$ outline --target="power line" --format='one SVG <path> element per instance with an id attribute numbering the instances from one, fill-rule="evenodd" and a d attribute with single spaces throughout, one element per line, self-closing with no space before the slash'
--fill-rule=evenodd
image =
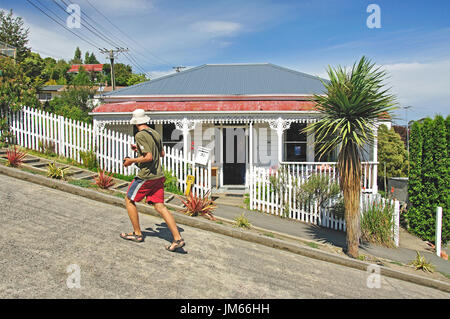
<path id="1" fill-rule="evenodd" d="M 62 27 L 66 30 L 70 32 L 77 37 L 83 41 L 87 43 L 91 46 L 98 49 L 98 47 L 90 41 L 85 39 L 68 28 L 63 24 L 62 24 L 58 21 L 48 14 L 38 6 L 29 0 L 25 0 L 38 10 L 56 23 Z M 59 18 L 54 12 L 50 10 L 38 0 L 39 3 L 45 8 L 51 12 L 56 16 Z"/>
<path id="2" fill-rule="evenodd" d="M 123 35 L 134 43 L 139 46 L 151 55 L 158 60 L 160 60 L 165 65 L 170 67 L 176 64 L 174 64 L 168 61 L 157 56 L 149 51 L 148 49 L 143 47 L 140 43 L 136 41 L 131 37 L 123 31 L 106 16 L 93 5 L 91 4 L 89 0 L 86 0 L 87 3 L 99 14 L 104 18 L 115 28 Z M 140 52 L 136 50 L 135 50 L 138 54 Z"/>
<path id="3" fill-rule="evenodd" d="M 117 46 L 112 40 L 104 36 L 94 27 L 88 22 L 85 19 L 84 21 L 89 25 L 84 24 L 84 27 L 93 34 L 94 34 L 94 36 L 98 37 L 102 40 L 109 45 Z M 71 16 L 71 14 L 70 13 L 66 11 L 67 10 L 56 1 L 54 0 L 52 1 L 64 12 L 69 16 Z M 62 0 L 61 1 L 67 6 L 69 5 Z M 79 17 L 81 21 L 81 17 L 80 14 L 78 17 Z M 91 28 L 92 26 L 92 30 Z"/>
<path id="4" fill-rule="evenodd" d="M 101 31 L 84 18 L 84 19 L 79 15 L 77 16 L 91 27 L 84 25 L 90 32 L 99 37 L 106 43 L 118 49 L 122 46 L 113 40 L 103 32 Z M 138 69 L 145 74 L 146 72 L 140 65 L 132 55 L 125 51 L 124 52 L 126 57 L 130 63 Z M 83 17 L 86 17 L 101 28 L 103 27 L 96 22 L 85 13 L 84 12 Z M 54 0 L 53 1 L 58 7 L 69 15 L 70 15 L 59 3 Z M 68 4 L 63 0 L 60 1 L 65 4 L 64 5 L 68 6 Z M 68 1 L 73 4 L 70 0 Z M 127 46 L 126 44 L 125 42 L 125 46 Z"/>

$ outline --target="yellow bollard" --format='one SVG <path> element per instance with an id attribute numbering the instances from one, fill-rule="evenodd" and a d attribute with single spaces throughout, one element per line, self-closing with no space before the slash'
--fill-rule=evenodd
<path id="1" fill-rule="evenodd" d="M 186 184 L 187 182 L 186 188 L 185 195 L 188 196 L 190 192 L 192 184 L 194 184 L 195 178 L 193 175 L 187 175 L 187 179 Z"/>

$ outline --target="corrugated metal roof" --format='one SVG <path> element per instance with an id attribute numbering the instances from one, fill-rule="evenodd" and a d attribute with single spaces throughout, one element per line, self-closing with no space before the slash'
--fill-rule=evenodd
<path id="1" fill-rule="evenodd" d="M 299 95 L 320 94 L 324 93 L 324 88 L 320 78 L 296 71 L 268 63 L 264 64 L 207 64 L 138 84 L 108 93 L 104 93 L 104 97 L 133 96 L 166 95 L 281 95 Z"/>
<path id="2" fill-rule="evenodd" d="M 64 88 L 64 85 L 45 85 L 47 86 L 43 86 L 40 90 L 41 91 L 57 91 L 61 89 L 62 88 Z"/>

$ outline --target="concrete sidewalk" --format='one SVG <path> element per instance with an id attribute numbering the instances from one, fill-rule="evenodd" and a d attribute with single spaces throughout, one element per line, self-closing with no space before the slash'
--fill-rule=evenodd
<path id="1" fill-rule="evenodd" d="M 334 246 L 342 248 L 346 247 L 346 236 L 344 232 L 325 228 L 315 225 L 293 220 L 291 220 L 259 212 L 247 210 L 239 207 L 223 205 L 218 205 L 214 213 L 216 216 L 232 220 L 236 217 L 244 213 L 252 225 L 258 227 L 277 232 L 325 244 L 330 244 Z M 368 244 L 364 244 L 360 246 L 360 253 L 367 254 L 382 258 L 407 264 L 416 258 L 416 250 L 403 247 L 400 241 L 400 248 L 390 248 Z M 439 272 L 450 275 L 450 262 L 438 257 L 434 253 L 420 249 L 420 254 L 433 264 Z"/>

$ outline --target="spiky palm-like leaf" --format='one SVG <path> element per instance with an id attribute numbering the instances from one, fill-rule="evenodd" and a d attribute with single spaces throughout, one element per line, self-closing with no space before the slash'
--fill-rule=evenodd
<path id="1" fill-rule="evenodd" d="M 177 196 L 182 202 L 185 207 L 181 212 L 189 216 L 199 216 L 197 215 L 203 216 L 212 220 L 216 220 L 213 214 L 213 211 L 216 207 L 211 199 L 209 195 L 211 191 L 208 191 L 205 195 L 201 196 L 195 196 L 191 190 L 188 196 L 183 197 Z"/>
<path id="2" fill-rule="evenodd" d="M 348 254 L 356 258 L 358 254 L 359 234 L 359 203 L 361 176 L 361 164 L 362 150 L 365 144 L 372 145 L 374 141 L 374 133 L 377 121 L 382 118 L 386 118 L 396 105 L 395 98 L 384 85 L 386 73 L 365 57 L 362 57 L 360 61 L 354 64 L 350 71 L 342 67 L 328 68 L 329 81 L 323 81 L 326 90 L 325 95 L 314 95 L 313 99 L 317 104 L 317 109 L 320 114 L 320 120 L 307 126 L 304 132 L 314 132 L 319 154 L 321 156 L 337 148 L 339 152 L 338 161 L 338 168 L 341 188 L 345 199 L 345 216 L 347 228 L 347 242 Z"/>

